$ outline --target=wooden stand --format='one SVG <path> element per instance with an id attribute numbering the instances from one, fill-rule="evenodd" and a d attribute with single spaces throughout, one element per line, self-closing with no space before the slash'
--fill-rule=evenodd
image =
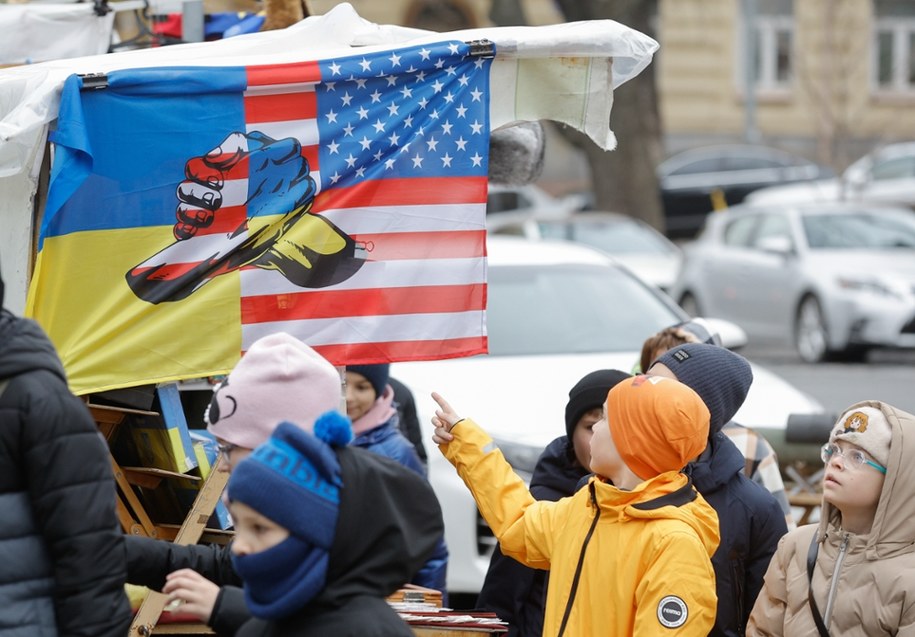
<path id="1" fill-rule="evenodd" d="M 125 533 L 174 542 L 183 545 L 196 544 L 206 534 L 208 540 L 223 543 L 231 539 L 231 533 L 206 528 L 228 480 L 229 473 L 220 470 L 221 456 L 211 469 L 181 526 L 153 523 L 133 487 L 155 488 L 163 479 L 200 480 L 197 476 L 154 468 L 140 467 L 123 467 L 109 451 L 113 473 L 118 486 L 117 503 L 117 515 Z M 149 637 L 153 635 L 197 635 L 214 634 L 210 628 L 202 624 L 181 623 L 156 625 L 167 602 L 167 596 L 150 590 L 139 608 L 129 629 L 128 637 Z M 158 412 L 94 404 L 90 400 L 87 404 L 99 428 L 109 445 L 127 416 L 159 417 Z"/>
<path id="2" fill-rule="evenodd" d="M 229 473 L 218 468 L 223 459 L 220 457 L 208 476 L 184 522 L 175 536 L 174 543 L 181 545 L 197 544 L 228 480 Z M 182 634 L 186 635 L 213 634 L 212 630 L 203 625 L 187 624 L 174 624 L 156 627 L 157 622 L 167 602 L 167 596 L 151 590 L 142 603 L 130 627 L 128 637 L 148 637 L 155 634 Z"/>

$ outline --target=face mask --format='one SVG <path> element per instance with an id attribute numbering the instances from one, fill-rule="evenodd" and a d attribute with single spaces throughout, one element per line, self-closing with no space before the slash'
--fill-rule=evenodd
<path id="1" fill-rule="evenodd" d="M 232 555 L 233 566 L 243 580 L 246 603 L 255 616 L 264 619 L 276 619 L 289 616 L 305 606 L 321 592 L 325 584 L 329 557 L 328 553 L 290 534 L 287 539 L 273 547 L 258 553 L 240 556 Z"/>

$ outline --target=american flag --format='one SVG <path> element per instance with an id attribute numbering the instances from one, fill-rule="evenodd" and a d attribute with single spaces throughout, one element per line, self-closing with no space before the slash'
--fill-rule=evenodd
<path id="1" fill-rule="evenodd" d="M 471 56 L 468 43 L 444 42 L 303 64 L 249 68 L 244 110 L 247 128 L 277 138 L 295 136 L 301 143 L 319 191 L 311 212 L 325 217 L 354 239 L 367 260 L 354 276 L 330 288 L 308 289 L 295 286 L 277 272 L 249 267 L 241 272 L 242 348 L 270 332 L 286 331 L 300 338 L 336 364 L 358 364 L 464 356 L 486 352 L 485 215 L 489 138 L 488 58 Z"/>

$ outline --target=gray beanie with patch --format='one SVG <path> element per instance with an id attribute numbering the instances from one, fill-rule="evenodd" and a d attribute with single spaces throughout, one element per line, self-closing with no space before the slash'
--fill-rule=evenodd
<path id="1" fill-rule="evenodd" d="M 704 343 L 687 343 L 668 350 L 656 360 L 655 364 L 662 363 L 676 376 L 677 380 L 693 389 L 703 400 L 711 414 L 709 432 L 710 437 L 719 432 L 735 415 L 745 400 L 753 380 L 752 370 L 748 361 L 741 356 L 723 347 Z"/>

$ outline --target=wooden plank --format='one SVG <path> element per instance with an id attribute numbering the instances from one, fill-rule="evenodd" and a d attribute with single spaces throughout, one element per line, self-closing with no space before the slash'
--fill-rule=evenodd
<path id="1" fill-rule="evenodd" d="M 109 451 L 110 459 L 114 476 L 119 488 L 119 512 L 126 513 L 135 524 L 124 526 L 125 518 L 121 520 L 125 533 L 137 534 L 138 528 L 143 530 L 140 534 L 156 538 L 157 534 L 155 527 L 138 498 L 121 467 Z"/>

